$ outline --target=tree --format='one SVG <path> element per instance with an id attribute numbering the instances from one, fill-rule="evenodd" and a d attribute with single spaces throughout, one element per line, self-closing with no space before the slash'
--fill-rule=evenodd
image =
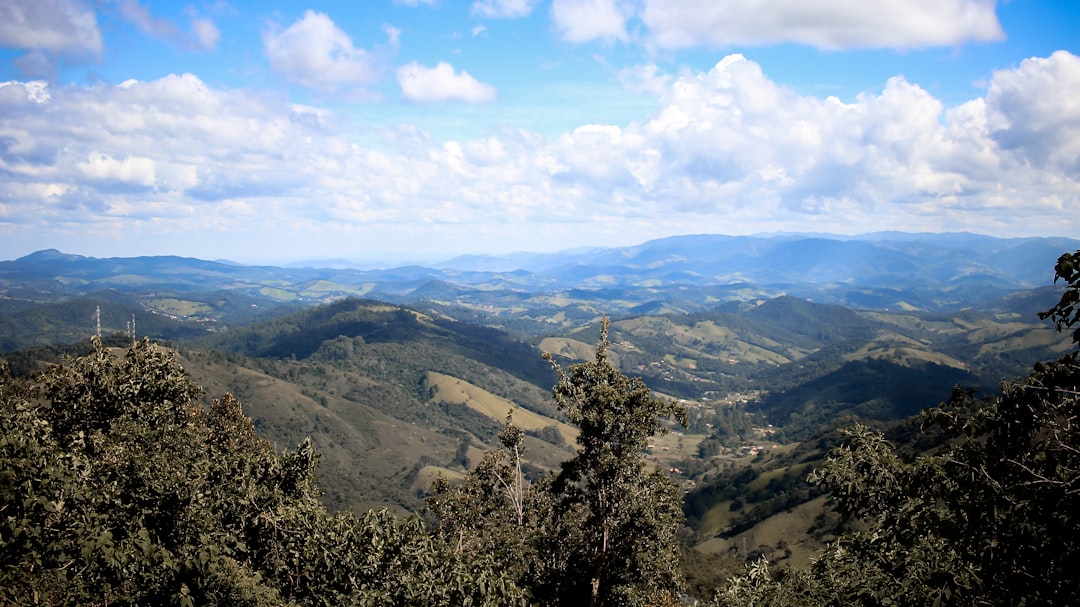
<path id="1" fill-rule="evenodd" d="M 455 555 L 435 542 L 421 520 L 375 511 L 358 518 L 349 513 L 328 513 L 320 502 L 315 472 L 319 458 L 307 440 L 291 452 L 275 453 L 242 413 L 239 402 L 228 395 L 211 403 L 208 412 L 199 399 L 203 391 L 188 378 L 171 353 L 145 340 L 134 344 L 120 359 L 95 339 L 90 355 L 66 360 L 27 383 L 15 381 L 0 364 L 0 583 L 0 604 L 101 605 L 417 605 L 524 605 L 524 593 L 489 555 Z"/>
<path id="2" fill-rule="evenodd" d="M 948 401 L 920 415 L 923 431 L 940 436 L 940 447 L 929 453 L 903 454 L 880 434 L 858 425 L 846 431 L 846 443 L 831 452 L 810 478 L 829 490 L 841 515 L 861 521 L 863 530 L 842 536 L 808 569 L 775 580 L 760 562 L 717 598 L 719 605 L 829 605 L 846 604 L 879 605 L 1009 605 L 1080 604 L 1080 364 L 1075 350 L 1052 362 L 1036 363 L 1027 377 L 1004 383 L 999 393 L 979 399 L 973 391 L 957 387 Z M 1039 316 L 1053 319 L 1062 332 L 1080 323 L 1077 313 L 1080 256 L 1066 254 L 1058 261 L 1056 279 L 1064 278 L 1068 286 L 1058 305 Z"/>
<path id="3" fill-rule="evenodd" d="M 553 391 L 558 408 L 580 429 L 578 454 L 563 464 L 562 469 L 550 485 L 551 505 L 548 539 L 546 585 L 539 593 L 562 605 L 652 605 L 677 598 L 682 586 L 677 535 L 682 521 L 681 496 L 673 482 L 659 472 L 647 472 L 644 458 L 650 437 L 667 431 L 666 418 L 674 417 L 686 426 L 686 410 L 676 403 L 655 398 L 641 379 L 624 376 L 608 359 L 608 318 L 602 319 L 600 341 L 595 350 L 595 360 L 572 365 L 564 371 L 550 355 L 545 355 L 560 378 Z"/>
<path id="4" fill-rule="evenodd" d="M 463 482 L 453 485 L 441 474 L 437 478 L 425 503 L 425 513 L 434 520 L 432 532 L 456 555 L 484 555 L 492 557 L 514 579 L 527 586 L 527 575 L 535 555 L 534 539 L 538 535 L 534 488 L 526 484 L 522 470 L 524 432 L 512 424 L 512 415 L 508 413 L 503 431 L 498 435 L 502 448 L 485 452 L 480 461 Z"/>
<path id="5" fill-rule="evenodd" d="M 509 418 L 499 438 L 503 448 L 487 452 L 463 482 L 453 486 L 441 476 L 435 483 L 426 510 L 436 521 L 434 529 L 455 554 L 493 554 L 539 604 L 558 606 L 656 605 L 675 604 L 683 586 L 677 535 L 683 521 L 681 495 L 674 483 L 660 472 L 647 472 L 644 457 L 650 437 L 668 430 L 664 418 L 675 417 L 685 425 L 686 413 L 683 407 L 654 397 L 641 379 L 625 377 L 608 359 L 608 319 L 601 323 L 601 338 L 594 361 L 572 365 L 566 371 L 546 355 L 560 379 L 553 391 L 557 406 L 580 430 L 578 455 L 563 464 L 561 471 L 530 486 L 525 483 L 521 469 L 523 434 Z"/>
<path id="6" fill-rule="evenodd" d="M 1059 332 L 1078 324 L 1071 337 L 1075 345 L 1080 346 L 1080 249 L 1074 253 L 1066 253 L 1059 257 L 1055 266 L 1055 273 L 1054 284 L 1060 279 L 1065 282 L 1067 286 L 1058 303 L 1052 308 L 1038 314 L 1039 318 L 1044 320 L 1048 318 L 1053 320 Z"/>

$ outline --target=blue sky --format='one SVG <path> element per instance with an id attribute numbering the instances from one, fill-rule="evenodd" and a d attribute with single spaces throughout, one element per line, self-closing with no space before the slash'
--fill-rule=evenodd
<path id="1" fill-rule="evenodd" d="M 968 231 L 1005 236 L 1080 236 L 1080 4 L 1070 0 L 878 0 L 396 0 L 356 2 L 147 2 L 139 0 L 5 0 L 0 3 L 0 258 L 11 259 L 46 247 L 95 257 L 168 254 L 274 263 L 308 259 L 439 260 L 455 255 L 626 245 L 671 235 L 697 233 Z"/>

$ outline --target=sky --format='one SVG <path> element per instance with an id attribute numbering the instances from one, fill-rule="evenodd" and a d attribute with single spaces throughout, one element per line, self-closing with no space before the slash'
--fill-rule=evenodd
<path id="1" fill-rule="evenodd" d="M 73 0 L 0 0 L 0 259 L 12 259 L 46 248 L 97 257 L 167 254 L 265 264 L 337 259 L 372 262 L 438 261 L 462 254 L 493 254 L 631 245 L 676 234 L 862 233 L 887 230 L 1080 237 L 1080 1 L 1064 0 L 372 0 L 353 2 Z"/>

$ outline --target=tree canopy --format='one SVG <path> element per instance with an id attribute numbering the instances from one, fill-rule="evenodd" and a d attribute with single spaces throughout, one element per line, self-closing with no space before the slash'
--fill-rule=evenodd
<path id="1" fill-rule="evenodd" d="M 204 408 L 200 392 L 170 353 L 143 340 L 119 357 L 95 340 L 93 353 L 50 368 L 30 382 L 13 380 L 5 368 L 0 371 L 0 573 L 0 603 L 18 605 L 524 605 L 524 594 L 489 555 L 454 554 L 433 538 L 419 518 L 398 518 L 383 510 L 360 515 L 328 513 L 320 503 L 315 473 L 318 457 L 307 440 L 292 451 L 277 453 L 255 434 L 252 422 L 242 414 L 239 402 L 228 394 Z"/>
<path id="2" fill-rule="evenodd" d="M 144 340 L 123 351 L 94 340 L 89 355 L 69 358 L 26 381 L 0 369 L 0 497 L 0 602 L 16 605 L 493 605 L 673 605 L 682 587 L 676 534 L 682 522 L 680 494 L 666 476 L 646 470 L 644 456 L 650 436 L 666 430 L 665 416 L 686 420 L 681 407 L 654 397 L 640 379 L 627 378 L 607 360 L 607 323 L 605 319 L 595 360 L 563 369 L 552 362 L 559 377 L 555 403 L 581 428 L 579 453 L 558 474 L 529 485 L 522 471 L 523 433 L 509 419 L 500 437 L 502 449 L 487 453 L 463 484 L 438 483 L 427 504 L 431 528 L 422 519 L 375 511 L 360 516 L 328 512 L 320 503 L 316 474 L 318 457 L 308 440 L 281 454 L 256 435 L 254 425 L 230 394 L 204 404 L 203 395 L 169 351 Z"/>
<path id="3" fill-rule="evenodd" d="M 716 599 L 717 605 L 1063 605 L 1080 603 L 1080 366 L 1076 349 L 1054 361 L 1036 363 L 1027 377 L 1003 383 L 1000 392 L 986 397 L 958 386 L 947 401 L 920 414 L 922 430 L 939 436 L 940 447 L 931 452 L 905 453 L 871 429 L 858 424 L 846 432 L 847 442 L 833 451 L 809 477 L 830 491 L 838 512 L 862 523 L 860 530 L 842 535 L 807 570 L 795 570 L 776 577 L 764 562 L 756 563 Z M 1056 278 L 1066 281 L 1066 291 L 1057 305 L 1039 315 L 1064 331 L 1080 324 L 1080 251 L 1062 256 L 1056 267 Z M 1071 337 L 1080 346 L 1080 328 Z"/>
<path id="4" fill-rule="evenodd" d="M 549 357 L 560 379 L 553 391 L 559 409 L 580 429 L 578 454 L 566 463 L 551 485 L 556 503 L 554 532 L 566 535 L 556 570 L 588 573 L 573 576 L 562 574 L 557 592 L 564 604 L 587 605 L 652 605 L 679 595 L 682 583 L 676 534 L 682 522 L 681 495 L 673 483 L 659 471 L 647 472 L 644 459 L 650 437 L 668 431 L 667 420 L 674 417 L 685 426 L 688 418 L 685 409 L 673 401 L 656 398 L 640 378 L 627 377 L 608 360 L 608 318 L 601 321 L 601 335 L 592 361 L 575 364 L 564 370 Z"/>
<path id="5" fill-rule="evenodd" d="M 452 487 L 444 480 L 437 481 L 428 505 L 445 540 L 456 549 L 496 554 L 538 604 L 558 606 L 626 606 L 675 604 L 683 586 L 677 533 L 682 524 L 681 495 L 672 481 L 661 473 L 647 470 L 644 459 L 650 437 L 666 431 L 668 417 L 686 423 L 686 410 L 675 403 L 654 397 L 641 379 L 627 377 L 608 360 L 608 319 L 604 318 L 594 360 L 575 364 L 565 370 L 548 356 L 559 378 L 553 393 L 558 407 L 579 430 L 577 455 L 563 464 L 560 472 L 526 488 L 519 472 L 521 433 L 509 420 L 500 438 L 504 449 L 488 453 L 462 484 Z"/>
<path id="6" fill-rule="evenodd" d="M 593 359 L 564 367 L 547 355 L 556 376 L 554 404 L 579 431 L 577 453 L 556 472 L 530 484 L 523 473 L 524 435 L 508 416 L 499 443 L 460 484 L 438 479 L 427 502 L 426 520 L 377 510 L 361 515 L 328 512 L 319 500 L 318 457 L 308 440 L 280 453 L 263 440 L 232 395 L 208 401 L 169 351 L 144 340 L 123 351 L 93 340 L 90 354 L 68 358 L 29 379 L 14 379 L 0 359 L 0 603 L 16 605 L 449 605 L 649 606 L 677 604 L 684 587 L 677 534 L 683 522 L 682 497 L 671 479 L 645 465 L 650 438 L 687 419 L 682 406 L 655 396 L 640 378 L 626 377 L 610 360 L 607 318 L 603 319 Z M 716 597 L 715 605 L 1023 605 L 1080 603 L 1080 348 L 1056 360 L 1036 363 L 1030 373 L 987 396 L 959 386 L 945 402 L 920 414 L 921 429 L 937 440 L 930 451 L 904 450 L 867 426 L 855 425 L 808 478 L 828 491 L 839 515 L 857 523 L 806 569 L 777 572 L 759 560 Z M 1041 314 L 1080 347 L 1080 251 L 1059 258 L 1054 279 L 1066 283 L 1060 302 Z"/>

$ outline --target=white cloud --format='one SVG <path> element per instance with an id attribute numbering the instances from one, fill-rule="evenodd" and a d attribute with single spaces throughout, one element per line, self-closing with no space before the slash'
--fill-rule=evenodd
<path id="1" fill-rule="evenodd" d="M 192 31 L 196 48 L 204 50 L 213 50 L 216 46 L 221 36 L 220 32 L 213 21 L 209 19 L 192 14 L 190 15 Z"/>
<path id="2" fill-rule="evenodd" d="M 873 2 L 857 0 L 685 0 L 678 2 L 663 0 L 646 0 L 640 18 L 647 27 L 650 43 L 658 47 L 673 49 L 696 46 L 720 48 L 736 45 L 753 45 L 792 42 L 827 49 L 862 48 L 914 48 L 1003 39 L 1004 34 L 995 12 L 996 0 L 880 0 Z"/>
<path id="3" fill-rule="evenodd" d="M 0 102 L 19 103 L 23 101 L 31 101 L 37 103 L 44 103 L 50 100 L 50 94 L 48 88 L 48 83 L 44 81 L 32 81 L 26 82 L 10 81 L 0 83 Z"/>
<path id="4" fill-rule="evenodd" d="M 1047 58 L 1033 58 L 1023 61 L 1018 68 L 995 72 L 987 93 L 988 120 L 992 138 L 1004 148 L 1017 150 L 1038 168 L 1080 173 L 1080 58 L 1065 51 L 1059 51 Z"/>
<path id="5" fill-rule="evenodd" d="M 660 71 L 656 64 L 642 64 L 621 70 L 618 75 L 618 79 L 623 86 L 631 91 L 659 96 L 667 90 L 672 80 L 670 76 Z"/>
<path id="6" fill-rule="evenodd" d="M 627 41 L 626 21 L 632 13 L 632 6 L 627 3 L 614 0 L 554 0 L 551 8 L 554 25 L 564 39 L 574 43 L 582 43 L 597 39 L 607 41 Z"/>
<path id="7" fill-rule="evenodd" d="M 472 6 L 472 14 L 488 18 L 519 18 L 527 16 L 531 13 L 539 2 L 539 0 L 476 0 Z"/>
<path id="8" fill-rule="evenodd" d="M 825 49 L 876 48 L 916 48 L 959 45 L 965 42 L 999 40 L 1005 36 L 995 12 L 996 0 L 882 0 L 875 2 L 855 0 L 669 0 L 552 0 L 551 13 L 554 27 L 564 39 L 574 43 L 594 41 L 629 41 L 631 25 L 641 26 L 634 38 L 654 49 L 676 49 L 692 47 L 725 48 L 734 46 L 797 43 Z"/>
<path id="9" fill-rule="evenodd" d="M 23 74 L 32 78 L 52 79 L 56 78 L 58 59 L 63 58 L 70 63 L 82 63 L 100 56 L 103 48 L 102 38 L 94 11 L 80 0 L 7 0 L 0 3 L 0 46 L 27 51 L 12 60 L 13 65 Z"/>
<path id="10" fill-rule="evenodd" d="M 88 52 L 96 55 L 102 51 L 102 38 L 93 8 L 78 0 L 6 0 L 0 4 L 0 46 L 31 50 L 37 49 L 56 54 L 68 52 Z"/>
<path id="11" fill-rule="evenodd" d="M 348 87 L 365 87 L 374 84 L 381 76 L 380 58 L 375 53 L 356 47 L 351 38 L 332 21 L 326 14 L 308 10 L 303 17 L 283 31 L 267 31 L 263 35 L 264 50 L 272 69 L 292 81 L 320 90 L 337 90 Z M 391 46 L 396 46 L 397 30 L 387 30 Z"/>
<path id="12" fill-rule="evenodd" d="M 495 88 L 487 84 L 479 82 L 467 72 L 463 70 L 460 74 L 456 73 L 452 65 L 440 61 L 435 67 L 429 68 L 413 62 L 397 69 L 397 79 L 404 99 L 415 102 L 426 103 L 456 100 L 471 103 L 484 103 L 493 101 L 496 96 Z"/>
<path id="13" fill-rule="evenodd" d="M 153 81 L 83 87 L 14 82 L 0 84 L 0 173 L 0 238 L 8 249 L 19 234 L 34 233 L 36 245 L 67 242 L 62 234 L 99 234 L 102 242 L 113 242 L 118 231 L 146 233 L 147 242 L 184 242 L 204 233 L 208 248 L 273 240 L 283 256 L 311 255 L 315 246 L 327 253 L 357 245 L 405 250 L 420 237 L 435 247 L 472 248 L 491 241 L 508 250 L 544 248 L 546 243 L 626 243 L 672 233 L 711 232 L 742 233 L 776 230 L 859 232 L 878 230 L 968 230 L 1006 235 L 1080 233 L 1079 139 L 1080 57 L 1060 52 L 993 73 L 984 96 L 950 108 L 914 82 L 898 76 L 850 102 L 804 95 L 771 81 L 758 64 L 738 55 L 727 56 L 710 70 L 669 76 L 647 66 L 642 71 L 653 84 L 663 84 L 658 111 L 622 125 L 587 124 L 550 138 L 510 128 L 477 140 L 439 141 L 406 125 L 390 130 L 380 146 L 368 147 L 349 137 L 333 111 L 241 90 L 219 90 L 190 75 L 174 75 Z M 446 82 L 460 83 L 465 73 L 416 65 Z M 442 85 L 432 85 L 417 98 L 449 98 Z M 207 248 L 206 256 L 229 256 L 230 252 Z"/>
<path id="14" fill-rule="evenodd" d="M 154 173 L 154 162 L 151 158 L 129 156 L 119 160 L 101 152 L 92 151 L 85 160 L 76 163 L 77 169 L 90 180 L 131 184 L 146 187 L 153 187 L 156 181 Z"/>

